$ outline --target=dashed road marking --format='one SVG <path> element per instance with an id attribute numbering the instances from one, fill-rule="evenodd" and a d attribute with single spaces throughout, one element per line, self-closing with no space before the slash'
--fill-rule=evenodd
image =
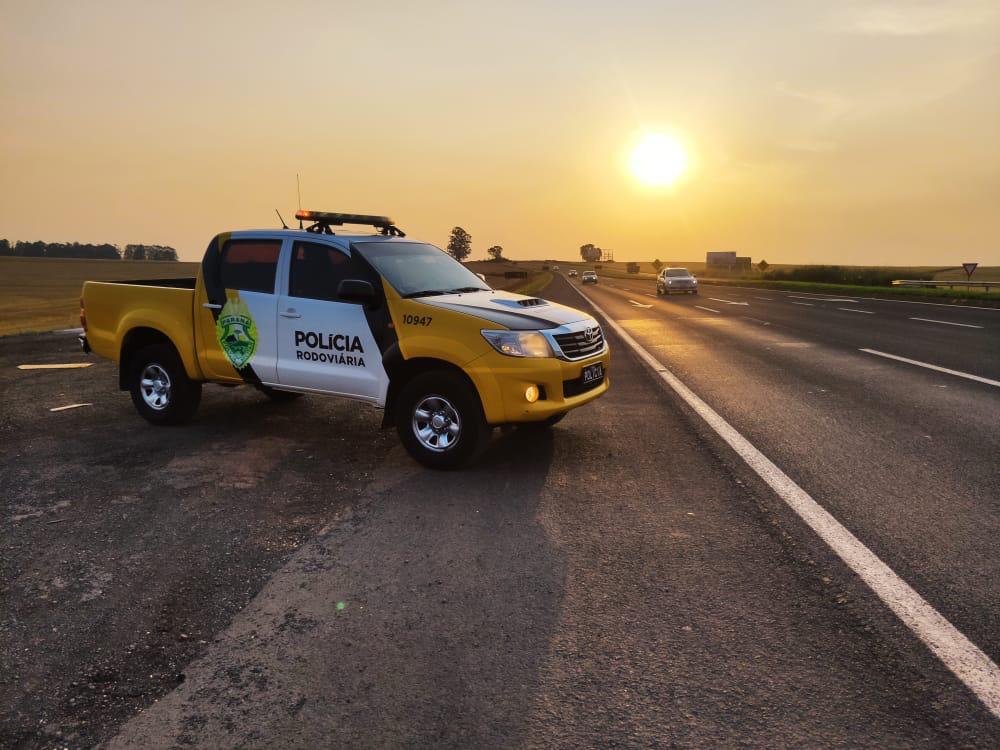
<path id="1" fill-rule="evenodd" d="M 1000 381 L 995 380 L 959 371 L 904 357 L 866 348 L 862 348 L 860 351 L 874 355 L 898 361 L 932 370 L 979 382 L 993 386 L 1000 387 Z"/>
<path id="2" fill-rule="evenodd" d="M 981 650 L 948 621 L 865 545 L 676 376 L 643 347 L 620 325 L 578 288 L 580 294 L 609 325 L 663 381 L 681 397 L 869 587 L 953 674 L 975 694 L 995 717 L 1000 718 L 1000 668 Z M 861 351 L 902 359 L 872 350 Z"/>
<path id="3" fill-rule="evenodd" d="M 849 308 L 836 308 L 839 310 L 865 314 L 876 314 L 872 311 Z"/>
<path id="4" fill-rule="evenodd" d="M 716 313 L 720 313 L 720 311 L 715 309 L 702 306 L 698 305 L 694 305 L 694 307 L 711 312 Z"/>
<path id="5" fill-rule="evenodd" d="M 803 306 L 815 306 L 811 303 L 793 302 L 791 302 L 791 303 L 791 304 Z"/>
<path id="6" fill-rule="evenodd" d="M 979 329 L 983 329 L 985 326 L 978 325 L 936 320 L 917 317 L 910 317 L 911 320 L 934 323 L 955 326 Z"/>

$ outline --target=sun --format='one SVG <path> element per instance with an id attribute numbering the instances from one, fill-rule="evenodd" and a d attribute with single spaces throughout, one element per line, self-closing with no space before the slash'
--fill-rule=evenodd
<path id="1" fill-rule="evenodd" d="M 640 182 L 648 186 L 657 187 L 672 186 L 687 170 L 691 161 L 684 147 L 675 137 L 661 133 L 649 133 L 643 137 L 633 149 L 629 161 L 631 171 Z"/>

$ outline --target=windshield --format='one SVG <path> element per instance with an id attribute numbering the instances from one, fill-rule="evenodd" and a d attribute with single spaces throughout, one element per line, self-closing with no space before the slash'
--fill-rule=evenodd
<path id="1" fill-rule="evenodd" d="M 389 283 L 402 297 L 413 297 L 465 292 L 491 291 L 486 283 L 445 252 L 429 244 L 410 242 L 360 242 L 352 245 Z"/>
<path id="2" fill-rule="evenodd" d="M 687 269 L 671 269 L 664 272 L 666 277 L 688 277 L 691 275 Z"/>

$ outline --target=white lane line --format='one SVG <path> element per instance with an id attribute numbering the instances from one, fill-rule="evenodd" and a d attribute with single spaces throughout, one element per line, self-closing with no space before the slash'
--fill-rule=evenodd
<path id="1" fill-rule="evenodd" d="M 733 301 L 725 299 L 708 297 L 708 299 L 725 303 L 731 305 L 737 305 L 748 306 L 749 303 L 742 301 Z"/>
<path id="2" fill-rule="evenodd" d="M 911 320 L 934 323 L 956 326 L 978 329 L 983 329 L 984 326 L 946 321 L 935 320 L 916 317 L 910 317 Z"/>
<path id="3" fill-rule="evenodd" d="M 794 302 L 789 303 L 791 304 L 803 306 L 814 306 L 812 303 Z"/>
<path id="4" fill-rule="evenodd" d="M 919 361 L 863 347 L 860 351 L 874 355 L 898 361 L 917 366 L 944 373 L 994 386 L 1000 387 L 1000 381 L 995 380 Z"/>
<path id="5" fill-rule="evenodd" d="M 1000 719 L 1000 667 L 959 631 L 836 519 L 628 334 L 623 328 L 581 291 L 576 289 L 584 298 L 653 371 L 661 377 L 779 496 L 872 590 L 948 669 L 970 689 L 996 717 Z"/>
<path id="6" fill-rule="evenodd" d="M 698 305 L 694 305 L 694 307 L 711 312 L 716 313 L 720 313 L 720 311 L 715 309 L 710 308 Z"/>
<path id="7" fill-rule="evenodd" d="M 984 310 L 995 312 L 1000 312 L 1000 307 L 992 307 L 976 305 L 957 304 L 925 302 L 921 301 L 870 297 L 866 296 L 862 298 L 866 302 L 872 301 L 937 306 L 948 307 L 952 309 L 961 309 Z M 706 286 L 714 286 L 726 289 L 748 290 L 756 287 L 735 287 L 719 284 L 706 284 Z M 817 295 L 813 298 L 818 298 L 822 299 L 824 295 Z M 857 299 L 851 299 L 847 301 L 857 302 Z"/>
<path id="8" fill-rule="evenodd" d="M 637 307 L 641 308 L 645 308 L 647 309 L 652 307 L 652 305 L 644 304 L 641 303 L 632 299 L 628 299 L 628 302 Z"/>
<path id="9" fill-rule="evenodd" d="M 94 405 L 91 403 L 77 403 L 48 409 L 51 412 L 56 412 L 90 406 Z"/>
<path id="10" fill-rule="evenodd" d="M 759 297 L 754 297 L 754 299 L 769 301 L 773 301 L 773 298 Z"/>
<path id="11" fill-rule="evenodd" d="M 836 308 L 839 310 L 865 314 L 875 314 L 875 312 L 871 311 L 857 309 L 849 308 Z"/>

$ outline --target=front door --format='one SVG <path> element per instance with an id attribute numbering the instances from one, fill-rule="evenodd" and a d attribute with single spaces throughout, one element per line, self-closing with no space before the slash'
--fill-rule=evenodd
<path id="1" fill-rule="evenodd" d="M 338 394 L 380 402 L 384 399 L 388 381 L 382 362 L 382 357 L 362 304 L 340 301 L 337 297 L 338 282 L 351 278 L 368 279 L 368 272 L 345 252 L 329 244 L 296 240 L 292 246 L 286 293 L 278 297 L 278 384 Z"/>
<path id="2" fill-rule="evenodd" d="M 274 382 L 277 372 L 276 303 L 276 273 L 282 243 L 280 239 L 224 239 L 218 251 L 218 262 L 203 265 L 204 298 L 199 300 L 195 311 L 197 323 L 196 332 L 202 368 L 211 380 L 226 382 Z"/>

